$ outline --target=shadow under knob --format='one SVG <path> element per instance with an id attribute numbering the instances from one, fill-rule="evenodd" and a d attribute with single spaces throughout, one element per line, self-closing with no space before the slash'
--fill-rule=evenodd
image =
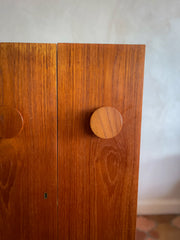
<path id="1" fill-rule="evenodd" d="M 120 133 L 123 123 L 123 119 L 121 113 L 116 109 L 112 107 L 99 107 L 91 116 L 90 121 L 90 125 L 91 129 L 96 136 L 100 138 L 107 139 L 112 138 L 116 136 Z"/>
<path id="2" fill-rule="evenodd" d="M 23 127 L 23 120 L 22 116 L 19 111 L 15 108 L 13 108 L 9 106 L 0 106 L 0 138 L 12 138 L 19 134 Z"/>

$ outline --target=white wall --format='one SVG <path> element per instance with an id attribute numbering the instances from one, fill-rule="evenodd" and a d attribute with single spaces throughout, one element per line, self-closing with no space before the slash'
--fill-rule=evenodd
<path id="1" fill-rule="evenodd" d="M 139 189 L 139 213 L 155 213 L 180 212 L 180 59 L 180 0 L 70 0 L 28 0 L 0 0 L 0 41 L 27 42 L 70 42 L 93 43 L 126 43 L 146 44 L 146 54 L 144 96 L 142 131 L 141 157 L 140 166 Z"/>

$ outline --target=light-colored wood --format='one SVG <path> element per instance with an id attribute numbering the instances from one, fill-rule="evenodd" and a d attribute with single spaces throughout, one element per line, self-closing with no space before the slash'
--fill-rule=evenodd
<path id="1" fill-rule="evenodd" d="M 58 239 L 69 240 L 134 240 L 135 237 L 138 173 L 140 142 L 141 116 L 144 62 L 145 46 L 141 45 L 85 44 L 58 44 L 58 174 Z M 101 106 L 111 106 L 116 108 L 121 114 L 123 118 L 123 126 L 120 132 L 116 137 L 109 139 L 102 139 L 95 136 L 90 129 L 90 118 L 92 113 Z"/>
<path id="2" fill-rule="evenodd" d="M 0 106 L 0 138 L 12 138 L 19 134 L 23 127 L 23 118 L 19 111 L 17 109 L 7 106 Z"/>
<path id="3" fill-rule="evenodd" d="M 92 115 L 90 121 L 90 125 L 91 129 L 95 135 L 101 138 L 105 139 L 112 138 L 116 136 L 120 133 L 123 123 L 122 115 L 121 115 L 119 111 L 112 107 L 100 107 L 102 108 L 98 108 Z"/>
<path id="4" fill-rule="evenodd" d="M 57 140 L 57 127 L 56 62 L 56 44 L 42 44 L 10 43 L 0 43 L 0 106 L 8 106 L 12 109 L 16 109 L 22 114 L 24 121 L 23 128 L 20 133 L 12 138 L 0 138 L 0 240 L 57 240 Z M 10 129 L 4 131 L 10 135 L 20 128 L 21 122 L 18 118 L 13 116 L 14 112 L 9 115 L 4 109 L 5 117 L 9 118 L 9 123 L 5 122 Z M 47 199 L 44 198 L 45 191 L 48 195 Z M 15 123 L 11 123 L 14 118 Z"/>

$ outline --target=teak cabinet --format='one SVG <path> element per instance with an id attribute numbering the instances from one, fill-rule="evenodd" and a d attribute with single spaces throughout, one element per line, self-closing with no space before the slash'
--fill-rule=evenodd
<path id="1" fill-rule="evenodd" d="M 135 231 L 138 179 L 142 99 L 145 45 L 83 44 L 66 44 L 0 43 L 0 240 L 126 240 L 135 240 Z"/>

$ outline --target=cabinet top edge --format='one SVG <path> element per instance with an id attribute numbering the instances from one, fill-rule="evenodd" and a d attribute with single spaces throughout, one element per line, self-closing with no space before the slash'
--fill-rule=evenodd
<path id="1" fill-rule="evenodd" d="M 146 45 L 144 44 L 125 44 L 111 43 L 57 43 L 57 45 L 105 45 L 110 46 L 108 45 L 112 46 L 110 45 L 115 46 L 137 46 L 146 47 Z"/>
<path id="2" fill-rule="evenodd" d="M 7 44 L 11 45 L 13 44 L 26 45 L 52 45 L 56 46 L 58 44 L 54 43 L 42 43 L 28 42 L 0 42 L 0 45 L 5 45 L 3 44 L 9 45 Z"/>
<path id="3" fill-rule="evenodd" d="M 37 45 L 35 44 L 39 45 L 40 44 L 45 45 L 49 44 L 47 45 L 105 45 L 120 46 L 137 46 L 146 47 L 146 45 L 144 44 L 126 44 L 110 43 L 64 43 L 66 42 L 58 43 L 50 43 L 46 42 L 48 43 L 34 42 L 0 42 L 0 44 L 29 44 L 33 45 L 31 44 Z"/>

